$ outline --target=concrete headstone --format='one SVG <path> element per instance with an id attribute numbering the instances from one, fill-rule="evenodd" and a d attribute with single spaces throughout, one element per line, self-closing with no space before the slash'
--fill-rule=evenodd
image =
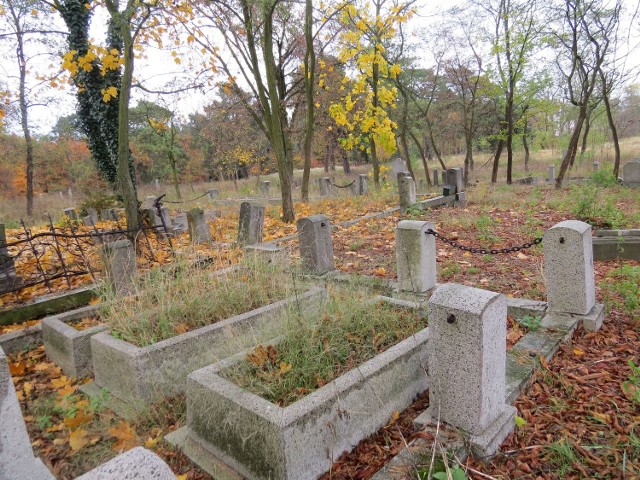
<path id="1" fill-rule="evenodd" d="M 623 165 L 623 184 L 635 188 L 640 187 L 640 159 L 635 159 Z"/>
<path id="2" fill-rule="evenodd" d="M 212 240 L 209 224 L 205 218 L 203 209 L 195 208 L 187 212 L 187 219 L 190 238 L 191 242 L 195 244 L 208 243 Z"/>
<path id="3" fill-rule="evenodd" d="M 505 403 L 506 364 L 507 303 L 505 295 L 458 284 L 445 284 L 436 288 L 428 303 L 430 336 L 429 341 L 429 372 L 431 383 L 429 390 L 429 416 L 445 422 L 466 432 L 474 449 L 484 455 L 492 455 L 515 426 L 514 422 L 515 408 Z"/>
<path id="4" fill-rule="evenodd" d="M 137 269 L 135 250 L 131 241 L 127 239 L 106 243 L 100 246 L 100 252 L 106 281 L 111 291 L 117 295 L 129 295 L 135 291 L 135 285 L 134 281 Z"/>
<path id="5" fill-rule="evenodd" d="M 74 208 L 67 208 L 63 210 L 64 215 L 73 221 L 77 221 L 77 214 Z"/>
<path id="6" fill-rule="evenodd" d="M 240 207 L 239 225 L 238 234 L 238 245 L 243 246 L 262 242 L 265 208 L 264 206 L 252 204 L 248 202 L 243 202 Z"/>
<path id="7" fill-rule="evenodd" d="M 435 187 L 439 186 L 439 170 L 437 169 L 433 169 L 433 183 Z"/>
<path id="8" fill-rule="evenodd" d="M 595 282 L 593 260 L 593 250 L 591 230 L 591 226 L 587 223 L 575 220 L 566 220 L 555 225 L 545 232 L 543 239 L 544 255 L 544 270 L 546 281 L 548 307 L 550 311 L 587 315 L 595 305 Z"/>
<path id="9" fill-rule="evenodd" d="M 407 168 L 405 162 L 400 158 L 395 158 L 393 161 L 391 166 L 392 170 L 392 175 L 396 178 L 397 178 L 399 173 L 406 172 Z"/>
<path id="10" fill-rule="evenodd" d="M 270 192 L 270 181 L 261 181 L 260 186 L 260 191 L 262 195 L 263 196 L 268 197 Z"/>
<path id="11" fill-rule="evenodd" d="M 397 178 L 399 195 L 399 205 L 402 212 L 404 212 L 417 202 L 415 181 L 410 177 L 408 173 L 402 172 L 397 174 Z"/>
<path id="12" fill-rule="evenodd" d="M 550 182 L 554 182 L 555 180 L 556 175 L 555 174 L 555 165 L 549 165 L 548 168 L 548 181 Z"/>
<path id="13" fill-rule="evenodd" d="M 326 215 L 319 214 L 299 219 L 297 223 L 297 228 L 299 237 L 300 251 L 303 269 L 318 274 L 323 274 L 335 269 L 330 220 Z"/>

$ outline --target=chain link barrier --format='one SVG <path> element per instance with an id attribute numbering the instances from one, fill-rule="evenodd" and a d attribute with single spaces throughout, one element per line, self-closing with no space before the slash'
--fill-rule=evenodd
<path id="1" fill-rule="evenodd" d="M 336 184 L 332 182 L 329 182 L 332 186 L 342 189 L 351 187 L 355 182 L 355 180 L 352 181 L 352 182 L 346 185 L 342 186 Z"/>
<path id="2" fill-rule="evenodd" d="M 512 247 L 497 249 L 476 248 L 467 246 L 450 239 L 431 229 L 428 229 L 425 233 L 439 239 L 457 249 L 475 254 L 506 254 L 516 252 L 527 249 L 539 244 L 543 241 L 542 237 L 536 238 L 530 242 L 525 243 L 521 245 Z"/>

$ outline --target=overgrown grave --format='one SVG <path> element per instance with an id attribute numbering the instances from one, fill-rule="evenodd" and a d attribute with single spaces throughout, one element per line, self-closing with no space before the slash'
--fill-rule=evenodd
<path id="1" fill-rule="evenodd" d="M 259 342 L 278 336 L 284 327 L 280 314 L 287 305 L 294 304 L 305 310 L 324 297 L 324 289 L 314 287 L 303 281 L 277 263 L 268 263 L 253 256 L 253 262 L 214 272 L 179 264 L 163 271 L 153 271 L 141 278 L 136 286 L 136 295 L 132 297 L 120 297 L 104 302 L 101 309 L 101 316 L 110 329 L 91 337 L 95 381 L 82 388 L 91 395 L 96 395 L 104 388 L 108 389 L 112 406 L 125 415 L 131 416 L 154 400 L 174 396 L 183 392 L 188 374 L 194 370 L 234 354 Z"/>
<path id="2" fill-rule="evenodd" d="M 330 300 L 303 319 L 296 308 L 287 309 L 289 328 L 281 338 L 192 373 L 187 384 L 188 422 L 186 427 L 167 437 L 168 441 L 182 448 L 192 460 L 214 476 L 225 470 L 225 463 L 248 478 L 314 479 L 328 469 L 338 456 L 387 423 L 394 414 L 410 405 L 418 394 L 426 389 L 425 359 L 428 336 L 426 320 L 415 304 L 382 297 L 373 298 L 360 291 L 334 287 L 330 292 Z"/>

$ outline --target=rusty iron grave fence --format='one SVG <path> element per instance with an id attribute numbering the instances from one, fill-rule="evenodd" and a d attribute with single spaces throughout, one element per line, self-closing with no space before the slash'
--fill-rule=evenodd
<path id="1" fill-rule="evenodd" d="M 12 294 L 18 301 L 30 289 L 34 295 L 52 293 L 61 289 L 71 289 L 94 282 L 102 273 L 102 263 L 99 250 L 101 244 L 133 237 L 138 258 L 144 258 L 151 264 L 174 254 L 170 237 L 171 233 L 166 224 L 150 225 L 147 218 L 140 229 L 136 231 L 128 230 L 116 219 L 114 229 L 100 229 L 94 224 L 89 231 L 79 229 L 79 224 L 74 220 L 65 221 L 62 227 L 54 225 L 50 215 L 47 215 L 49 229 L 33 233 L 21 219 L 22 232 L 11 234 L 11 241 L 6 241 L 4 235 L 0 235 L 0 297 Z"/>

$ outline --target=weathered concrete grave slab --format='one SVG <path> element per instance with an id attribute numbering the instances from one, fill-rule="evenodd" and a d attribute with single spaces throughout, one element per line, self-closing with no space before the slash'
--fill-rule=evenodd
<path id="1" fill-rule="evenodd" d="M 91 337 L 91 344 L 95 381 L 82 391 L 95 395 L 102 387 L 106 388 L 115 399 L 112 406 L 124 414 L 135 414 L 146 403 L 164 397 L 171 397 L 184 391 L 188 373 L 211 364 L 277 335 L 285 326 L 281 315 L 288 305 L 298 302 L 302 308 L 311 308 L 326 296 L 325 289 L 313 288 L 306 292 L 171 338 L 143 347 L 115 338 L 105 331 Z"/>
<path id="2" fill-rule="evenodd" d="M 593 249 L 594 261 L 602 261 L 618 259 L 636 260 L 640 260 L 640 229 L 632 229 L 630 230 L 601 230 L 596 232 L 596 236 L 592 239 L 593 245 Z"/>
<path id="3" fill-rule="evenodd" d="M 635 188 L 640 188 L 640 157 L 626 163 L 623 167 L 623 184 L 630 187 Z"/>
<path id="4" fill-rule="evenodd" d="M 0 347 L 0 480 L 10 480 L 25 479 L 32 480 L 55 480 L 55 478 L 40 460 L 34 455 L 26 427 L 18 401 L 4 351 Z"/>
<path id="5" fill-rule="evenodd" d="M 99 325 L 82 330 L 75 328 L 72 323 L 88 317 L 94 317 L 98 315 L 99 306 L 92 305 L 58 315 L 48 317 L 42 320 L 42 335 L 46 353 L 48 358 L 62 368 L 67 375 L 80 378 L 92 375 L 93 369 L 90 340 L 92 336 L 107 329 L 105 325 Z"/>
<path id="6" fill-rule="evenodd" d="M 166 437 L 169 442 L 180 447 L 194 461 L 215 477 L 230 467 L 238 472 L 240 476 L 251 479 L 314 480 L 329 469 L 342 452 L 350 450 L 362 440 L 386 424 L 394 411 L 402 411 L 412 403 L 416 396 L 428 388 L 430 382 L 425 372 L 429 334 L 427 328 L 401 342 L 294 403 L 283 408 L 241 388 L 218 374 L 244 358 L 242 354 L 189 374 L 187 390 L 188 412 L 188 426 Z M 407 304 L 388 299 L 399 306 Z"/>
<path id="7" fill-rule="evenodd" d="M 175 480 L 176 477 L 166 463 L 156 454 L 142 447 L 136 447 L 119 455 L 102 465 L 75 479 L 78 480 Z"/>

